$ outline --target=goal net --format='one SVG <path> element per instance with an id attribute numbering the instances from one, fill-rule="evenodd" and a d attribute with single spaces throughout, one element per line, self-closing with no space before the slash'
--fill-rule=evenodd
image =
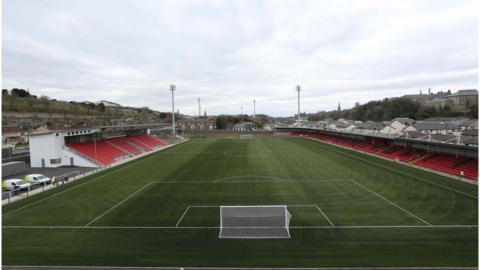
<path id="1" fill-rule="evenodd" d="M 286 205 L 266 205 L 264 206 L 220 206 L 220 229 L 219 238 L 290 238 L 289 228 L 289 224 L 291 217 Z"/>
<path id="2" fill-rule="evenodd" d="M 253 139 L 253 135 L 251 134 L 241 134 L 240 137 L 240 139 Z"/>

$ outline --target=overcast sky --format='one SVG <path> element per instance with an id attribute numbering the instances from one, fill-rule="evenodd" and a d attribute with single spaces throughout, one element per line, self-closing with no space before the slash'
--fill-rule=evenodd
<path id="1" fill-rule="evenodd" d="M 169 83 L 177 84 L 176 105 L 182 113 L 196 114 L 198 97 L 209 114 L 238 114 L 242 105 L 244 113 L 253 114 L 253 99 L 257 100 L 257 112 L 278 116 L 287 116 L 296 113 L 296 93 L 294 87 L 299 83 L 302 87 L 302 111 L 311 112 L 335 109 L 339 101 L 344 108 L 352 107 L 354 103 L 425 91 L 430 87 L 433 91 L 450 89 L 477 88 L 478 80 L 478 7 L 477 1 L 424 1 L 420 0 L 340 1 L 254 1 L 225 1 L 91 0 L 4 0 L 2 12 L 2 69 L 3 88 L 25 88 L 36 94 L 64 100 L 89 101 L 107 100 L 133 106 L 145 106 L 164 111 L 170 110 Z"/>

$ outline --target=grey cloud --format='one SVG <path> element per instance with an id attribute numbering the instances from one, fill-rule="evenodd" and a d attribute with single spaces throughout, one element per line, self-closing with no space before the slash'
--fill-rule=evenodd
<path id="1" fill-rule="evenodd" d="M 106 99 L 132 106 L 146 106 L 165 111 L 170 109 L 169 83 L 177 83 L 177 108 L 186 113 L 195 114 L 197 98 L 201 97 L 207 112 L 212 114 L 238 113 L 243 104 L 245 113 L 252 113 L 252 99 L 257 99 L 258 112 L 274 115 L 292 115 L 296 109 L 294 85 L 303 85 L 302 110 L 313 111 L 334 109 L 339 101 L 346 107 L 373 99 L 412 93 L 430 87 L 434 90 L 455 89 L 478 86 L 478 45 L 476 1 L 334 1 L 196 1 L 190 0 L 176 1 L 132 0 L 128 1 L 58 0 L 4 0 L 3 5 L 3 52 L 3 88 L 19 87 L 32 89 L 36 94 L 47 94 L 61 99 L 94 100 Z"/>

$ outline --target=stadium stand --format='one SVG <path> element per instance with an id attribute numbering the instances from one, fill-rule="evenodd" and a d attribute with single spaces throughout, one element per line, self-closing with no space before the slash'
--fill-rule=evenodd
<path id="1" fill-rule="evenodd" d="M 400 146 L 388 145 L 388 140 L 374 138 L 363 141 L 312 132 L 293 131 L 289 134 L 292 136 L 307 137 L 327 142 L 333 144 L 381 156 L 390 159 L 398 160 L 445 173 L 459 176 L 463 170 L 465 178 L 476 180 L 478 176 L 478 160 L 471 158 L 457 157 L 453 155 L 445 154 L 429 154 L 425 151 L 411 148 L 407 148 Z"/>
<path id="2" fill-rule="evenodd" d="M 455 166 L 458 162 L 462 163 L 463 158 L 459 157 L 458 158 L 452 155 L 442 154 L 433 154 L 427 158 L 416 161 L 415 164 L 421 166 L 429 168 L 443 172 L 459 176 L 461 171 L 463 171 L 466 177 L 471 179 L 475 179 L 478 175 L 478 168 L 476 159 L 471 159 L 464 163 L 459 166 Z"/>
<path id="3" fill-rule="evenodd" d="M 143 135 L 132 137 L 151 147 L 164 146 L 168 145 L 167 144 L 161 140 L 152 136 L 144 134 L 145 135 Z"/>
<path id="4" fill-rule="evenodd" d="M 105 141 L 97 141 L 95 142 L 89 142 L 73 144 L 69 145 L 70 148 L 85 155 L 101 164 L 106 165 L 113 163 L 118 158 L 126 154 L 127 153 L 118 148 L 110 144 Z"/>
<path id="5" fill-rule="evenodd" d="M 119 137 L 102 140 L 70 144 L 67 146 L 75 151 L 103 165 L 107 165 L 113 163 L 122 157 L 130 154 L 137 155 L 143 152 L 150 151 L 155 148 L 165 146 L 168 144 L 161 140 L 152 136 L 144 134 L 145 135 Z"/>
<path id="6" fill-rule="evenodd" d="M 134 146 L 135 145 L 133 141 L 128 137 L 124 136 L 126 137 L 119 137 L 111 139 L 109 139 L 109 142 L 127 151 L 132 154 L 137 155 L 141 153 L 142 152 L 139 148 Z"/>

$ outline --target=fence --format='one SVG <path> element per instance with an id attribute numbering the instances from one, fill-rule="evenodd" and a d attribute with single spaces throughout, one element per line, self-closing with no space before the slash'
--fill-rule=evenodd
<path id="1" fill-rule="evenodd" d="M 175 146 L 186 142 L 190 140 L 185 140 L 176 144 L 157 149 L 152 152 L 146 152 L 131 158 L 126 158 L 114 163 L 85 172 L 76 171 L 70 172 L 66 174 L 55 176 L 56 180 L 56 184 L 52 184 L 37 186 L 32 186 L 26 191 L 14 191 L 2 192 L 2 205 L 6 205 L 19 200 L 57 187 L 80 179 L 97 173 L 128 162 L 132 160 L 137 159 L 144 156 L 150 155 L 158 151 L 162 151 L 174 146 Z M 69 178 L 71 174 L 75 174 Z"/>
<path id="2" fill-rule="evenodd" d="M 34 185 L 30 186 L 27 190 L 22 191 L 18 190 L 10 191 L 6 191 L 2 192 L 2 205 L 7 205 L 11 203 L 28 197 L 37 194 L 69 183 L 102 171 L 110 168 L 111 166 L 109 165 L 107 166 L 84 172 L 79 171 L 79 170 L 56 176 L 54 176 L 56 180 L 55 183 L 44 184 L 40 185 Z"/>

